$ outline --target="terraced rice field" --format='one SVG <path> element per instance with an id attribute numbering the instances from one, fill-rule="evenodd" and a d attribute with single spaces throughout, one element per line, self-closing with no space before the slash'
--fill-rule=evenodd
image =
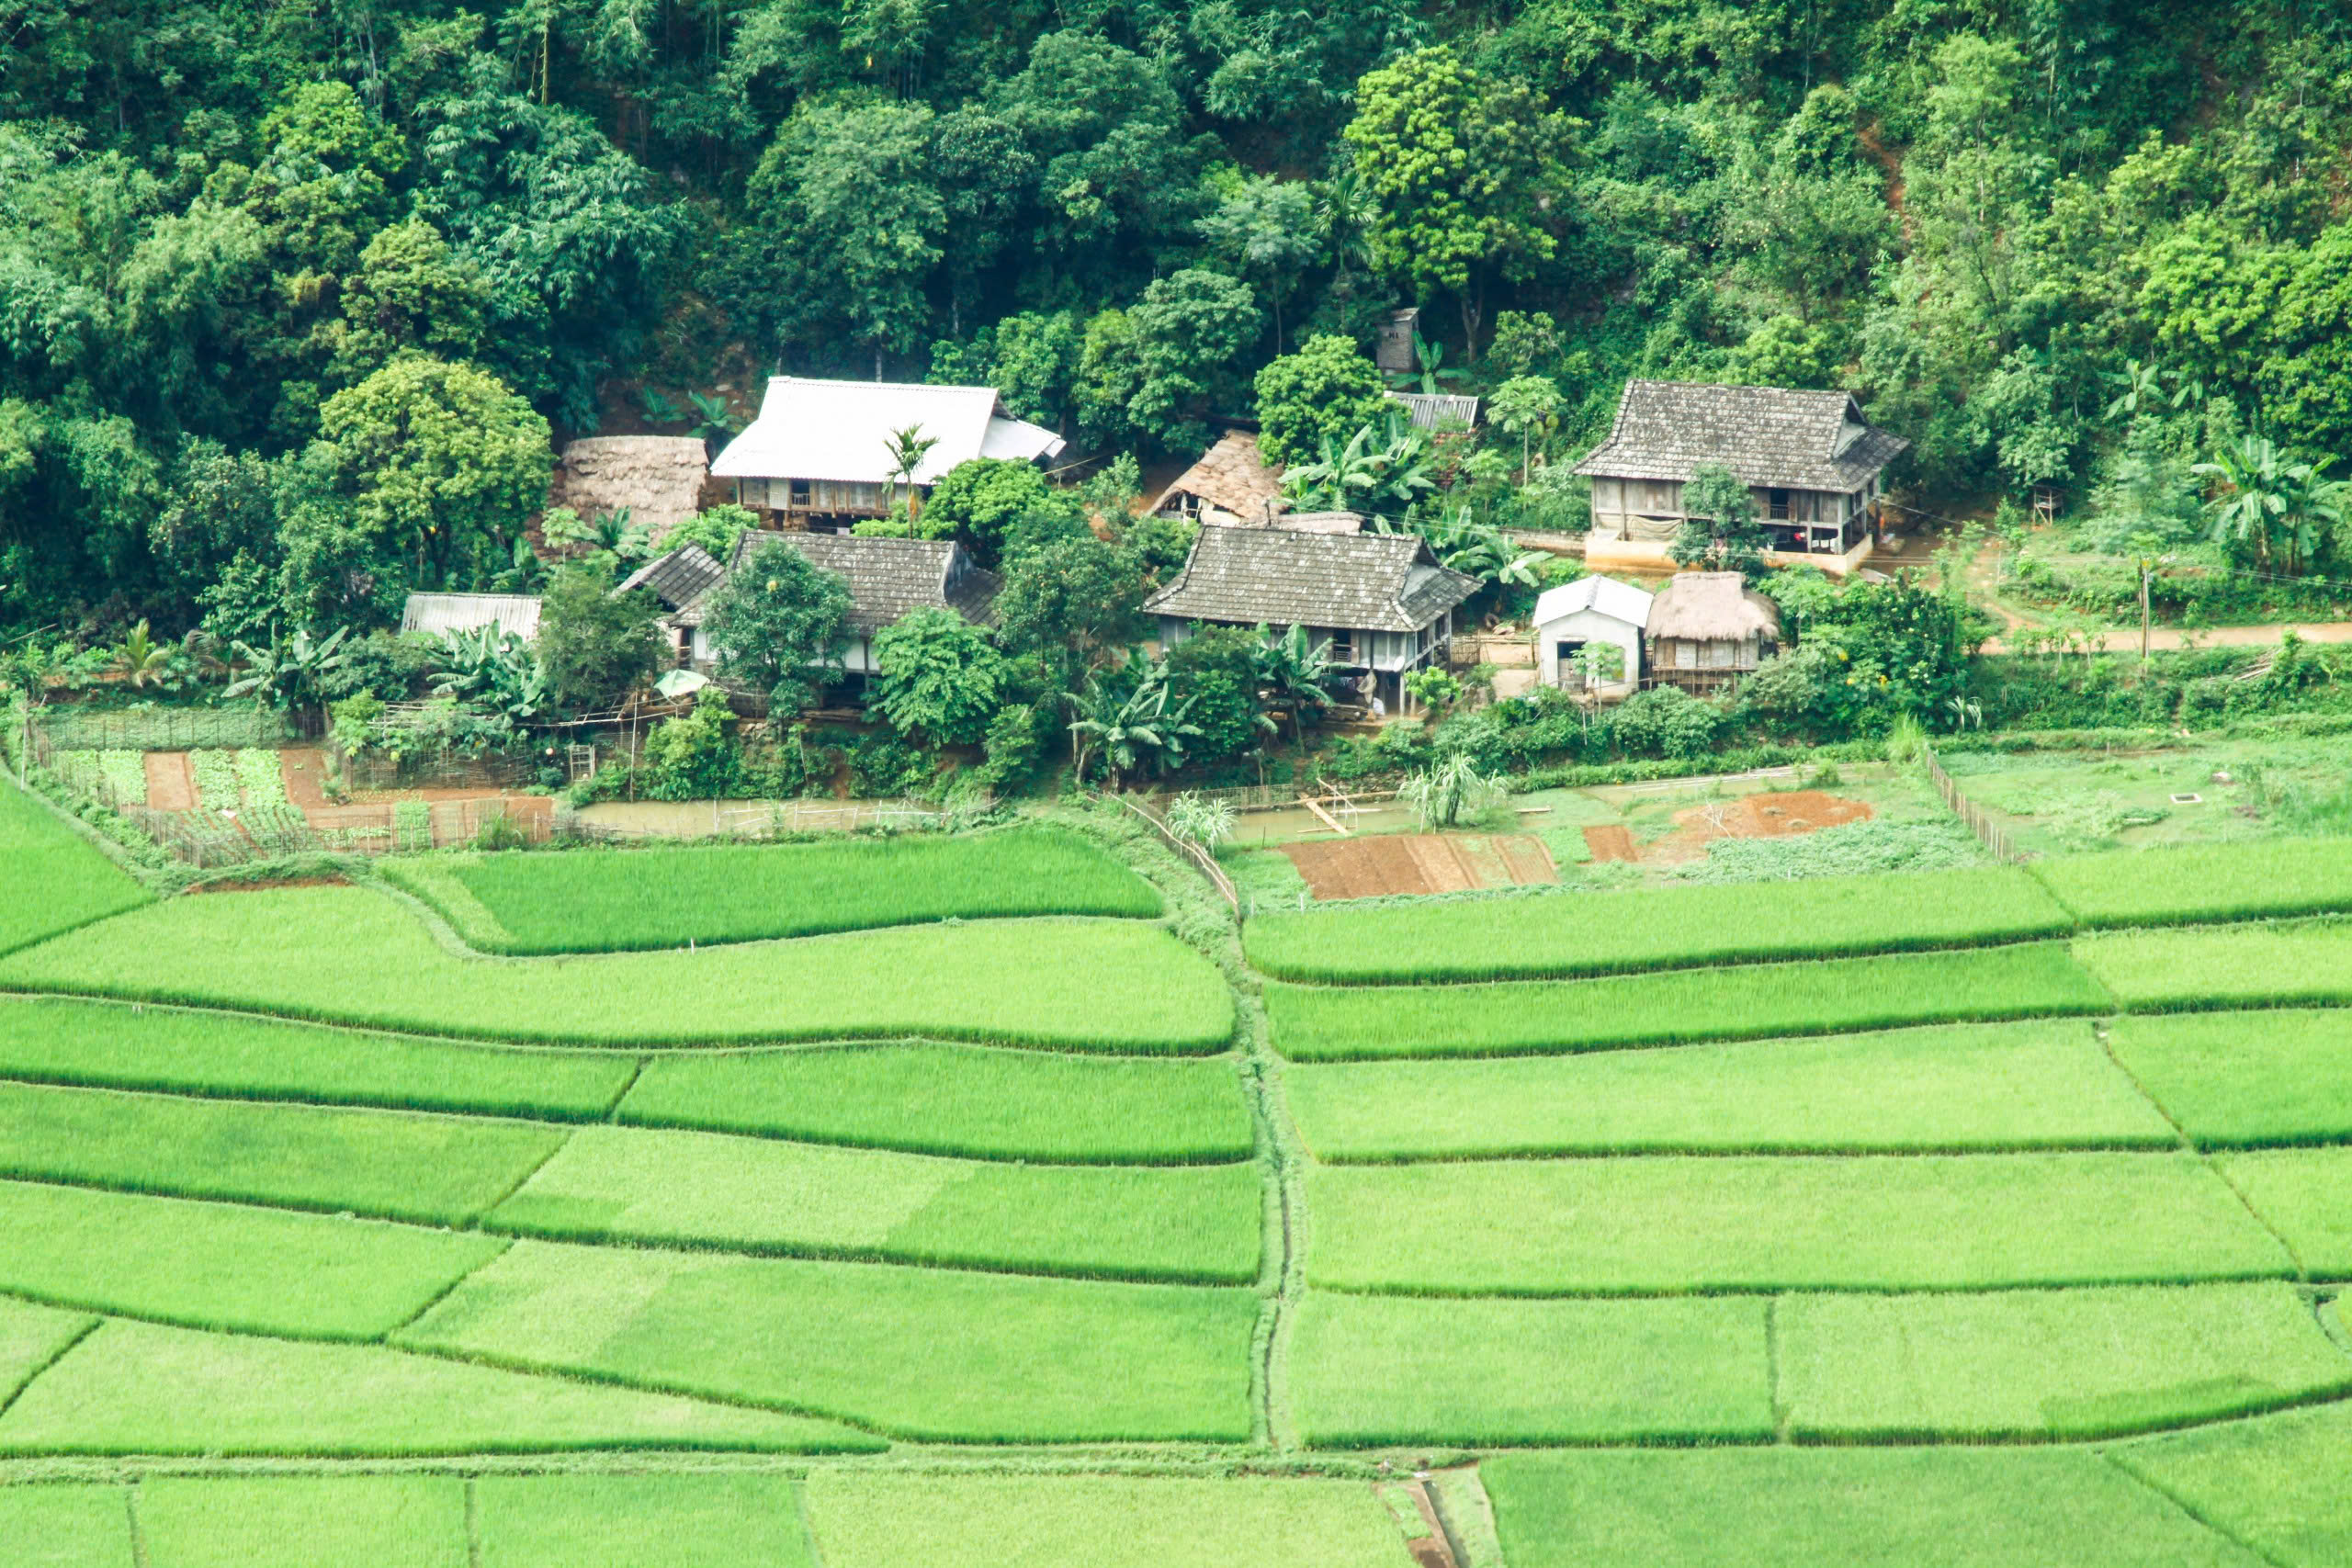
<path id="1" fill-rule="evenodd" d="M 440 912 L 370 885 L 152 900 L 70 834 L 39 851 L 62 915 L 0 912 L 0 1561 L 128 1568 L 974 1568 L 1041 1561 L 1134 1568 L 1840 1568 L 2334 1567 L 2352 1558 L 2352 1029 L 2344 1028 L 2352 881 L 2333 861 L 2038 867 L 1654 894 L 1540 894 L 1261 918 L 1243 935 L 1172 856 L 1088 817 L 1060 826 L 849 847 L 429 858 L 402 877 Z"/>

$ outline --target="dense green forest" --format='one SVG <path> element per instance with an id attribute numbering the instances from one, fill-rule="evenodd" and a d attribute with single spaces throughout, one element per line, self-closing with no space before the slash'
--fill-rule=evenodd
<path id="1" fill-rule="evenodd" d="M 2057 486 L 2093 544 L 2114 551 L 2223 540 L 2239 568 L 2290 575 L 2346 562 L 2333 479 L 2352 457 L 2352 222 L 2345 222 L 2352 19 L 2288 0 L 1555 0 L 1414 8 L 1386 0 L 1154 0 L 943 6 L 933 0 L 534 0 L 474 11 L 433 0 L 4 0 L 0 68 L 0 641 L 209 629 L 227 638 L 381 626 L 411 586 L 482 586 L 532 569 L 512 553 L 543 491 L 549 434 L 693 427 L 769 370 L 992 378 L 1017 411 L 1104 451 L 1187 455 L 1213 415 L 1249 414 L 1267 362 L 1329 333 L 1364 344 L 1383 310 L 1420 302 L 1440 386 L 1490 392 L 1511 377 L 1548 378 L 1560 406 L 1526 438 L 1563 455 L 1591 442 L 1629 374 L 1848 388 L 1915 446 L 1896 481 L 1928 510 Z M 1293 400 L 1346 397 L 1328 341 L 1267 374 Z M 1444 478 L 1508 489 L 1494 462 Z"/>

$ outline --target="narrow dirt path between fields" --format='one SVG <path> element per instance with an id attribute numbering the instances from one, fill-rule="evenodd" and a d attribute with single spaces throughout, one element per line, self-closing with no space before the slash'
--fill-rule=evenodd
<path id="1" fill-rule="evenodd" d="M 157 810 L 187 810 L 198 805 L 189 754 L 184 751 L 169 752 L 150 751 L 143 754 L 148 807 Z"/>

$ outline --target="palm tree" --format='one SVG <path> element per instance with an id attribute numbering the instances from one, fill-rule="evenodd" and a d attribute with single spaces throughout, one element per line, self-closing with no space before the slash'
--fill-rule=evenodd
<path id="1" fill-rule="evenodd" d="M 2221 492 L 2209 505 L 2211 539 L 2251 550 L 2259 564 L 2270 565 L 2275 548 L 2286 574 L 2299 574 L 2319 545 L 2322 524 L 2341 525 L 2345 518 L 2347 491 L 2352 486 L 2324 479 L 2314 465 L 2294 459 L 2265 436 L 2244 436 L 2236 449 L 2218 451 L 2213 461 L 2194 465 L 2192 471 L 2220 481 Z"/>
<path id="2" fill-rule="evenodd" d="M 124 637 L 112 653 L 109 667 L 134 688 L 142 689 L 151 683 L 164 679 L 169 672 L 170 649 L 154 641 L 151 635 L 149 620 L 142 618 Z"/>
<path id="3" fill-rule="evenodd" d="M 916 423 L 891 432 L 884 440 L 891 464 L 886 491 L 885 510 L 895 510 L 897 488 L 902 480 L 911 488 L 913 476 L 931 449 L 939 444 L 939 438 L 922 435 L 922 424 Z"/>

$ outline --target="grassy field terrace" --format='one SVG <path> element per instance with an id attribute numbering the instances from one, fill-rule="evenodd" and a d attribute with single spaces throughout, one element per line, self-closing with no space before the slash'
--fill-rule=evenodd
<path id="1" fill-rule="evenodd" d="M 1042 1561 L 1127 1568 L 2341 1568 L 2352 1552 L 2352 874 L 2343 841 L 2206 843 L 1952 872 L 1612 892 L 1567 889 L 1329 905 L 1243 922 L 1133 820 L 1074 810 L 974 833 L 783 846 L 420 855 L 348 882 L 153 897 L 62 818 L 0 784 L 0 1562 L 72 1568 L 972 1568 Z"/>

